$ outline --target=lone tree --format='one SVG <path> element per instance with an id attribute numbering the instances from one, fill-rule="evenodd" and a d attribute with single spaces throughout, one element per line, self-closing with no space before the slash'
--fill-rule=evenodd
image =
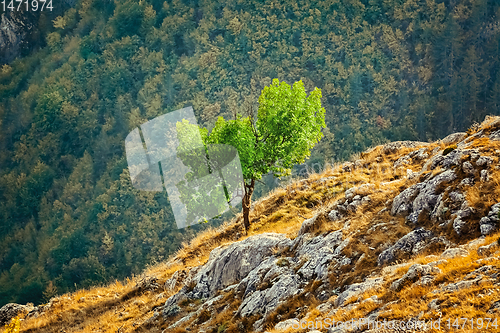
<path id="1" fill-rule="evenodd" d="M 249 214 L 251 206 L 251 199 L 255 186 L 255 182 L 270 172 L 279 177 L 290 175 L 293 165 L 303 163 L 310 154 L 310 151 L 322 137 L 321 129 L 325 127 L 325 110 L 321 105 L 321 90 L 316 88 L 307 96 L 303 83 L 299 80 L 291 86 L 274 78 L 271 85 L 264 87 L 258 100 L 259 104 L 256 119 L 251 108 L 246 118 L 237 114 L 236 119 L 227 121 L 219 117 L 210 133 L 204 128 L 200 129 L 201 135 L 205 145 L 214 144 L 221 144 L 230 145 L 236 148 L 240 158 L 244 182 L 244 195 L 242 201 L 244 227 L 247 233 L 250 226 Z"/>

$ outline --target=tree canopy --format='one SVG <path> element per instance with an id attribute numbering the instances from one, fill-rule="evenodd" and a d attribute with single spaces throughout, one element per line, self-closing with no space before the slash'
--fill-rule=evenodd
<path id="1" fill-rule="evenodd" d="M 311 153 L 311 149 L 319 142 L 322 136 L 321 130 L 325 127 L 325 110 L 321 105 L 321 89 L 315 88 L 308 96 L 302 81 L 297 81 L 291 86 L 285 82 L 281 82 L 277 79 L 273 79 L 271 85 L 264 87 L 258 100 L 259 104 L 256 118 L 251 107 L 246 117 L 237 114 L 234 120 L 226 120 L 222 117 L 218 118 L 209 135 L 207 129 L 200 129 L 205 145 L 216 144 L 229 145 L 237 149 L 241 163 L 244 181 L 245 194 L 243 198 L 243 210 L 245 229 L 249 228 L 249 210 L 256 180 L 261 179 L 263 175 L 271 172 L 279 177 L 290 175 L 293 166 L 304 162 Z M 189 143 L 197 126 L 184 121 L 178 125 L 180 145 L 178 151 L 185 156 L 188 149 L 193 149 Z M 190 161 L 184 160 L 196 170 L 200 170 L 199 156 L 196 152 L 191 155 Z"/>

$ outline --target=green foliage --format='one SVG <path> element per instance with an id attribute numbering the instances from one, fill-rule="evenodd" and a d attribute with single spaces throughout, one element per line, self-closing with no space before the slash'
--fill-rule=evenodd
<path id="1" fill-rule="evenodd" d="M 302 81 L 296 81 L 292 87 L 284 82 L 274 79 L 271 85 L 264 88 L 259 99 L 259 105 L 256 122 L 253 118 L 253 114 L 243 119 L 240 115 L 234 120 L 225 121 L 222 117 L 219 117 L 206 142 L 232 145 L 237 149 L 242 163 L 243 175 L 246 180 L 255 179 L 261 179 L 264 174 L 272 172 L 279 177 L 290 175 L 292 166 L 304 162 L 306 157 L 310 156 L 310 151 L 322 136 L 321 129 L 325 127 L 325 111 L 321 104 L 321 90 L 315 88 L 308 97 Z"/>
<path id="2" fill-rule="evenodd" d="M 225 322 L 221 324 L 221 326 L 220 324 L 218 328 L 217 333 L 221 333 L 225 332 L 228 326 L 228 324 L 229 323 Z"/>
<path id="3" fill-rule="evenodd" d="M 321 104 L 321 90 L 315 88 L 308 97 L 302 81 L 296 81 L 292 87 L 284 82 L 280 83 L 278 79 L 274 79 L 271 85 L 264 87 L 259 99 L 259 105 L 256 120 L 251 110 L 249 115 L 244 118 L 240 115 L 236 115 L 236 119 L 226 121 L 220 116 L 209 135 L 206 129 L 200 129 L 186 121 L 177 124 L 178 137 L 180 141 L 177 153 L 178 157 L 192 170 L 187 178 L 197 179 L 198 193 L 192 193 L 192 187 L 185 182 L 177 183 L 181 195 L 181 199 L 187 208 L 189 221 L 202 210 L 200 205 L 210 205 L 212 212 L 221 212 L 225 202 L 217 199 L 220 195 L 214 192 L 221 191 L 222 183 L 214 183 L 213 177 L 205 177 L 210 171 L 207 152 L 218 144 L 236 148 L 241 162 L 244 183 L 243 210 L 244 224 L 247 231 L 249 226 L 249 210 L 256 180 L 261 179 L 263 175 L 270 172 L 279 177 L 290 175 L 292 166 L 304 162 L 310 151 L 322 136 L 321 130 L 325 127 L 325 111 Z M 225 164 L 220 161 L 223 148 L 212 152 L 222 166 L 230 162 L 233 156 L 226 158 Z M 204 147 L 196 147 L 196 144 L 203 144 L 196 139 L 201 134 Z M 227 188 L 223 188 L 227 199 L 230 200 Z M 210 188 L 213 192 L 209 196 Z"/>

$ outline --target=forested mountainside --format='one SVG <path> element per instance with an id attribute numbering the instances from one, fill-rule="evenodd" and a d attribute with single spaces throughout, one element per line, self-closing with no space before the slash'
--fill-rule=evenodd
<path id="1" fill-rule="evenodd" d="M 0 66 L 11 62 L 17 57 L 23 57 L 38 50 L 46 45 L 45 35 L 55 30 L 53 22 L 58 16 L 62 15 L 75 4 L 75 0 L 68 0 L 60 1 L 56 4 L 50 1 L 40 2 L 40 6 L 38 6 L 38 1 L 31 2 L 11 1 L 7 1 L 0 3 Z M 16 8 L 16 10 L 11 10 L 11 8 Z M 42 5 L 45 10 L 42 11 Z M 34 11 L 35 7 L 38 10 Z"/>
<path id="2" fill-rule="evenodd" d="M 137 276 L 105 286 L 80 290 L 52 298 L 45 304 L 8 304 L 0 309 L 0 324 L 10 321 L 11 328 L 19 324 L 21 332 L 174 332 L 234 333 L 257 332 L 279 333 L 412 332 L 497 332 L 500 307 L 500 165 L 500 117 L 488 117 L 481 126 L 464 133 L 456 133 L 433 143 L 409 141 L 393 142 L 375 147 L 346 162 L 278 189 L 257 202 L 250 214 L 252 223 L 248 235 L 244 235 L 241 214 L 222 226 L 204 232 L 182 247 L 174 256 Z"/>
<path id="3" fill-rule="evenodd" d="M 84 0 L 66 4 L 56 18 L 43 15 L 36 23 L 37 48 L 2 66 L 0 76 L 0 304 L 11 302 L 41 302 L 57 294 L 141 272 L 146 265 L 166 258 L 203 226 L 181 231 L 176 229 L 166 195 L 135 191 L 131 186 L 124 151 L 124 139 L 131 130 L 158 115 L 192 105 L 199 123 L 210 128 L 218 116 L 229 118 L 255 104 L 261 89 L 275 78 L 291 83 L 302 78 L 308 91 L 318 87 L 322 89 L 327 125 L 322 140 L 313 151 L 311 162 L 341 160 L 368 147 L 392 140 L 428 140 L 443 137 L 453 131 L 464 130 L 488 114 L 498 114 L 500 98 L 500 2 L 493 0 L 422 1 L 404 0 L 256 1 L 132 1 Z"/>

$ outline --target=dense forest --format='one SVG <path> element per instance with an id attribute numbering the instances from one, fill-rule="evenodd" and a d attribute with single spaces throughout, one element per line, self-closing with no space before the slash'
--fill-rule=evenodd
<path id="1" fill-rule="evenodd" d="M 322 140 L 313 152 L 309 163 L 344 159 L 370 146 L 393 140 L 428 140 L 440 138 L 452 132 L 465 130 L 488 114 L 500 114 L 500 3 L 495 0 L 375 0 L 274 1 L 240 0 L 235 1 L 159 0 L 81 0 L 65 2 L 54 14 L 42 14 L 24 18 L 33 26 L 17 59 L 0 59 L 0 279 L 0 305 L 9 302 L 42 302 L 56 294 L 137 274 L 146 266 L 166 258 L 203 226 L 180 230 L 176 229 L 166 193 L 139 192 L 131 186 L 124 149 L 124 139 L 131 130 L 156 116 L 192 105 L 199 123 L 211 129 L 218 116 L 231 119 L 256 104 L 261 90 L 275 77 L 290 83 L 302 79 L 308 92 L 317 86 L 322 90 L 327 126 Z"/>

